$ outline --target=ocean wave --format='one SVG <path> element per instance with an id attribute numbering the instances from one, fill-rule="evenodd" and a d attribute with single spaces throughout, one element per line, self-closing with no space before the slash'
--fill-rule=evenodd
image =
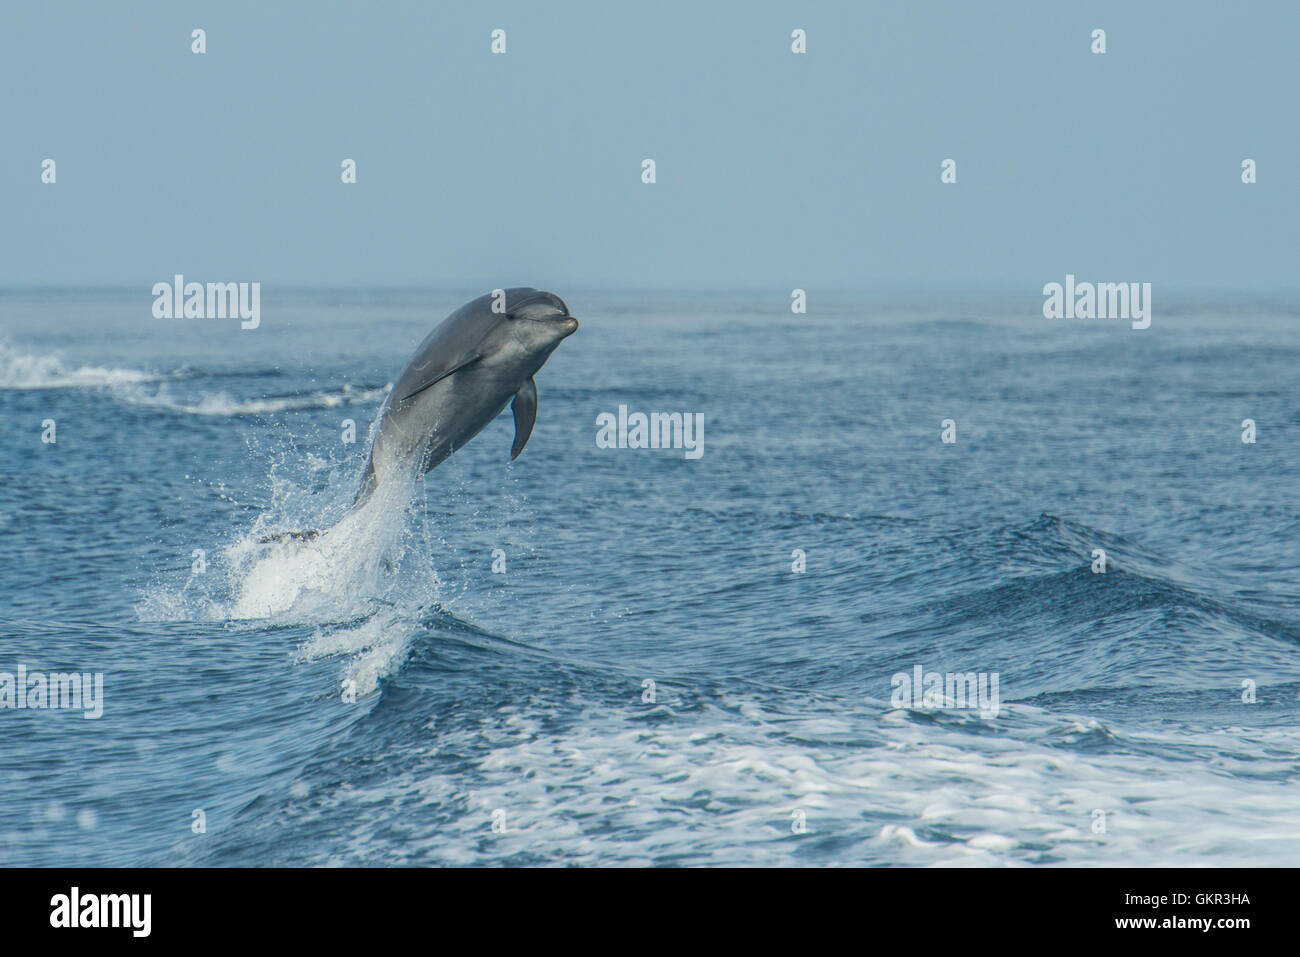
<path id="1" fill-rule="evenodd" d="M 266 415 L 284 412 L 334 408 L 375 403 L 386 397 L 391 388 L 391 383 L 378 387 L 345 385 L 336 389 L 320 390 L 308 393 L 238 399 L 226 392 L 204 393 L 192 400 L 176 398 L 164 386 L 151 393 L 143 389 L 124 390 L 119 394 L 122 400 L 133 405 L 180 414 L 221 417 L 248 415 Z"/>
<path id="2" fill-rule="evenodd" d="M 72 366 L 56 355 L 36 355 L 18 350 L 0 342 L 0 390 L 38 390 L 76 388 L 107 388 L 138 385 L 158 381 L 164 377 L 157 374 L 139 370 L 88 365 Z"/>
<path id="3" fill-rule="evenodd" d="M 261 397 L 237 397 L 226 391 L 204 392 L 189 398 L 176 397 L 168 386 L 171 381 L 221 378 L 267 378 L 281 375 L 280 370 L 219 371 L 185 365 L 166 374 L 135 369 L 85 365 L 74 366 L 55 354 L 40 355 L 22 351 L 0 342 L 0 390 L 26 391 L 68 389 L 105 389 L 127 404 L 180 414 L 216 417 L 277 414 L 283 412 L 333 408 L 377 403 L 387 396 L 393 384 L 355 386 L 347 384 L 334 388 Z"/>
<path id="4" fill-rule="evenodd" d="M 1009 526 L 993 536 L 987 551 L 1003 566 L 1032 553 L 1046 566 L 991 585 L 976 585 L 929 606 L 946 627 L 959 627 L 972 621 L 1037 624 L 1051 620 L 1064 630 L 1122 615 L 1152 609 L 1167 615 L 1182 611 L 1218 618 L 1259 636 L 1300 645 L 1300 631 L 1293 623 L 1268 614 L 1232 595 L 1223 582 L 1216 589 L 1210 571 L 1189 569 L 1123 536 L 1044 514 L 1027 527 Z M 1094 571 L 1095 547 L 1105 551 L 1105 572 Z"/>
<path id="5" fill-rule="evenodd" d="M 1286 862 L 1300 849 L 1294 831 L 1300 820 L 1291 793 L 1295 730 L 1246 730 L 1229 744 L 1217 733 L 1186 735 L 1121 729 L 1020 704 L 996 720 L 920 720 L 905 711 L 882 711 L 879 702 L 826 701 L 712 688 L 662 686 L 659 704 L 640 704 L 634 681 L 625 690 L 627 704 L 592 707 L 593 695 L 610 702 L 615 689 L 596 675 L 549 689 L 504 688 L 492 709 L 449 708 L 437 696 L 454 675 L 406 673 L 398 682 L 413 685 L 401 711 L 376 707 L 361 720 L 369 732 L 340 743 L 296 785 L 298 793 L 250 812 L 255 827 L 273 823 L 282 835 L 272 859 L 278 864 L 393 863 L 570 865 L 575 864 L 676 865 L 1188 866 L 1212 857 L 1236 865 Z M 429 745 L 384 753 L 385 777 L 344 780 L 339 769 L 371 766 L 376 724 L 415 724 L 410 705 L 426 700 Z M 382 837 L 394 823 L 427 820 L 437 827 L 413 828 L 399 849 Z M 1226 773 L 1224 760 L 1264 775 L 1246 779 Z M 241 863 L 239 848 L 216 850 L 217 863 Z M 1099 736 L 1117 744 L 1100 753 L 1091 742 Z M 994 723 L 1014 733 L 976 733 Z M 485 842 L 490 821 L 501 827 Z"/>

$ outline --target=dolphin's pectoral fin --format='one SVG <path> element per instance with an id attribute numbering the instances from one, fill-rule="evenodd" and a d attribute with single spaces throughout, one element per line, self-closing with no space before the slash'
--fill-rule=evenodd
<path id="1" fill-rule="evenodd" d="M 529 439 L 536 419 L 538 396 L 534 380 L 530 377 L 518 391 L 513 399 L 512 408 L 515 425 L 515 436 L 511 452 L 512 461 L 520 454 Z"/>
<path id="2" fill-rule="evenodd" d="M 449 367 L 439 371 L 420 381 L 402 397 L 402 401 L 406 401 L 450 375 L 467 367 L 482 358 L 482 354 L 476 352 L 464 356 L 457 360 Z"/>

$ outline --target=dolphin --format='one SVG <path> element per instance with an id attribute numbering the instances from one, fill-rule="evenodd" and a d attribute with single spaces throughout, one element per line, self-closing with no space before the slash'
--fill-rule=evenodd
<path id="1" fill-rule="evenodd" d="M 529 287 L 516 287 L 481 296 L 455 310 L 425 338 L 393 386 L 381 410 L 363 479 L 350 510 L 360 508 L 382 484 L 407 481 L 436 467 L 473 438 L 510 403 L 516 427 L 510 460 L 517 458 L 528 441 L 536 419 L 539 394 L 533 377 L 562 341 L 577 330 L 578 324 L 559 295 Z M 262 542 L 315 538 L 319 531 L 273 535 Z"/>

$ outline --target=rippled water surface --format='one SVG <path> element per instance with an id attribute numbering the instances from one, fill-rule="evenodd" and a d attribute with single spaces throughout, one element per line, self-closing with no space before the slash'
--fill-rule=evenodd
<path id="1" fill-rule="evenodd" d="M 389 386 L 429 328 L 477 291 L 264 295 L 259 330 L 220 321 L 156 321 L 135 292 L 9 293 L 0 298 L 0 671 L 103 672 L 104 715 L 93 721 L 75 712 L 0 710 L 0 863 L 117 865 L 416 864 L 1294 864 L 1300 861 L 1300 653 L 1296 302 L 1212 297 L 1157 304 L 1151 329 L 1133 332 L 1124 322 L 1043 320 L 1039 296 L 842 296 L 794 317 L 782 295 L 611 295 L 559 289 L 583 324 L 539 373 L 540 413 L 528 450 L 511 466 L 509 411 L 405 497 L 387 496 L 309 544 L 260 544 L 267 533 L 332 525 L 350 504 L 365 460 L 367 432 Z M 596 416 L 628 409 L 704 414 L 704 454 L 596 447 Z M 997 712 L 894 701 L 895 675 L 932 672 L 998 675 Z M 1258 442 L 1241 442 L 1245 418 L 1256 421 Z M 56 421 L 57 443 L 41 443 L 44 420 Z M 957 442 L 941 442 L 942 420 L 955 421 Z"/>

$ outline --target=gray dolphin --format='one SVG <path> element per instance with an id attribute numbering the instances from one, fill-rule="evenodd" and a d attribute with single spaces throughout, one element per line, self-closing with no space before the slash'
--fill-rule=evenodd
<path id="1" fill-rule="evenodd" d="M 579 327 L 558 295 L 528 287 L 506 289 L 503 296 L 483 295 L 456 310 L 426 337 L 394 385 L 382 409 L 364 478 L 355 503 L 364 502 L 381 482 L 432 469 L 472 439 L 511 402 L 515 426 L 511 460 L 522 452 L 536 421 L 538 395 L 533 377 L 558 345 Z"/>
<path id="2" fill-rule="evenodd" d="M 427 336 L 395 383 L 381 411 L 364 478 L 351 508 L 361 507 L 381 484 L 407 480 L 434 468 L 484 429 L 511 401 L 515 426 L 511 460 L 522 452 L 536 421 L 538 395 L 533 377 L 559 344 L 579 327 L 558 295 L 528 287 L 517 287 L 479 297 L 456 310 Z M 314 538 L 318 531 L 285 533 L 267 538 L 263 542 Z"/>

